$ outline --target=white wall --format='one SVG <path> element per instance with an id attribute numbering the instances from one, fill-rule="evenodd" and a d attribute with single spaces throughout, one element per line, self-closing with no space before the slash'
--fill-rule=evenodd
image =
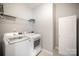
<path id="1" fill-rule="evenodd" d="M 10 32 L 15 30 L 16 31 L 21 31 L 19 32 L 24 31 L 28 32 L 32 30 L 31 24 L 26 20 L 28 20 L 32 18 L 32 9 L 31 9 L 26 5 L 28 4 L 22 3 L 4 3 L 4 14 L 11 15 L 17 17 L 15 20 L 16 21 L 12 21 L 15 23 L 7 23 L 6 25 L 4 24 L 3 23 L 4 27 L 3 29 L 5 32 L 9 31 L 7 32 L 11 31 Z M 5 31 L 4 29 L 5 27 L 6 29 Z M 11 16 L 10 19 L 12 19 Z M 11 29 L 8 28 L 12 27 L 11 28 Z M 8 22 L 10 22 L 9 20 Z"/>
<path id="2" fill-rule="evenodd" d="M 56 6 L 57 5 L 53 4 L 53 22 L 54 28 L 53 26 L 54 33 L 53 31 L 54 35 L 53 46 L 54 49 L 55 47 L 57 44 L 56 40 L 57 42 L 56 37 Z"/>
<path id="3" fill-rule="evenodd" d="M 76 5 L 76 10 L 77 8 L 76 14 L 77 12 L 77 17 L 79 20 L 79 3 L 77 4 Z"/>
<path id="4" fill-rule="evenodd" d="M 53 51 L 53 4 L 47 3 L 49 4 L 41 4 L 40 6 L 33 10 L 34 18 L 36 19 L 35 28 L 34 29 L 36 33 L 40 33 L 42 37 L 42 46 L 43 48 L 48 50 L 49 51 Z"/>
<path id="5" fill-rule="evenodd" d="M 26 3 L 5 3 L 4 6 L 4 13 L 10 15 L 14 16 L 28 20 L 30 18 L 32 18 L 32 10 L 28 7 Z"/>

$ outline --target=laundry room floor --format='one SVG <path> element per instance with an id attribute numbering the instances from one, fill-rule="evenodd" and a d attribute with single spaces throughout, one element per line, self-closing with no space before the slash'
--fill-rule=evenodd
<path id="1" fill-rule="evenodd" d="M 43 50 L 37 55 L 40 56 L 63 56 L 58 53 L 58 49 L 54 49 L 53 51 L 53 55 L 46 50 L 45 49 L 41 49 Z"/>
<path id="2" fill-rule="evenodd" d="M 59 56 L 59 54 L 58 51 L 59 53 L 58 49 L 53 49 L 53 56 Z"/>
<path id="3" fill-rule="evenodd" d="M 59 55 L 59 50 L 55 48 L 54 50 L 53 48 L 53 56 L 64 56 L 60 54 Z"/>
<path id="4" fill-rule="evenodd" d="M 54 56 L 46 50 L 42 49 L 42 51 L 40 52 L 38 56 Z"/>

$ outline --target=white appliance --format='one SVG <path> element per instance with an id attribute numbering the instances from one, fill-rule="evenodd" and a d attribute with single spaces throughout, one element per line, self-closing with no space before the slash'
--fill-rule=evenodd
<path id="1" fill-rule="evenodd" d="M 22 34 L 18 34 L 18 32 L 16 33 L 6 33 L 5 32 L 3 41 L 4 43 L 4 52 L 5 56 L 30 56 L 32 53 L 32 47 L 31 42 L 28 37 Z"/>
<path id="2" fill-rule="evenodd" d="M 57 20 L 59 20 L 59 54 L 64 55 L 68 55 L 68 56 L 72 55 L 72 56 L 76 55 L 76 36 L 77 38 L 76 33 L 76 29 L 77 25 L 76 27 L 77 23 L 77 18 L 74 14 L 74 16 L 62 17 L 61 17 Z"/>
<path id="3" fill-rule="evenodd" d="M 40 41 L 41 37 L 40 34 L 31 33 L 27 33 L 26 36 L 28 36 L 30 39 L 32 43 L 32 56 L 35 56 L 39 54 L 41 50 L 41 39 Z"/>

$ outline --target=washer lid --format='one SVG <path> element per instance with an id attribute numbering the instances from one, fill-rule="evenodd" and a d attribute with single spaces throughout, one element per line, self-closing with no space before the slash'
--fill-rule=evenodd
<path id="1" fill-rule="evenodd" d="M 22 41 L 30 39 L 26 36 L 18 36 L 20 37 L 15 37 L 9 38 L 7 39 L 8 43 L 12 44 L 13 43 L 21 42 Z"/>

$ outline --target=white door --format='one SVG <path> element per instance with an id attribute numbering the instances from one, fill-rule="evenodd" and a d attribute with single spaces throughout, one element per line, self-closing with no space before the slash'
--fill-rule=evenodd
<path id="1" fill-rule="evenodd" d="M 77 24 L 76 20 L 77 22 L 77 17 L 75 16 L 69 16 L 67 17 L 61 17 L 58 19 L 59 23 L 59 54 L 64 55 L 76 55 L 76 22 Z"/>

